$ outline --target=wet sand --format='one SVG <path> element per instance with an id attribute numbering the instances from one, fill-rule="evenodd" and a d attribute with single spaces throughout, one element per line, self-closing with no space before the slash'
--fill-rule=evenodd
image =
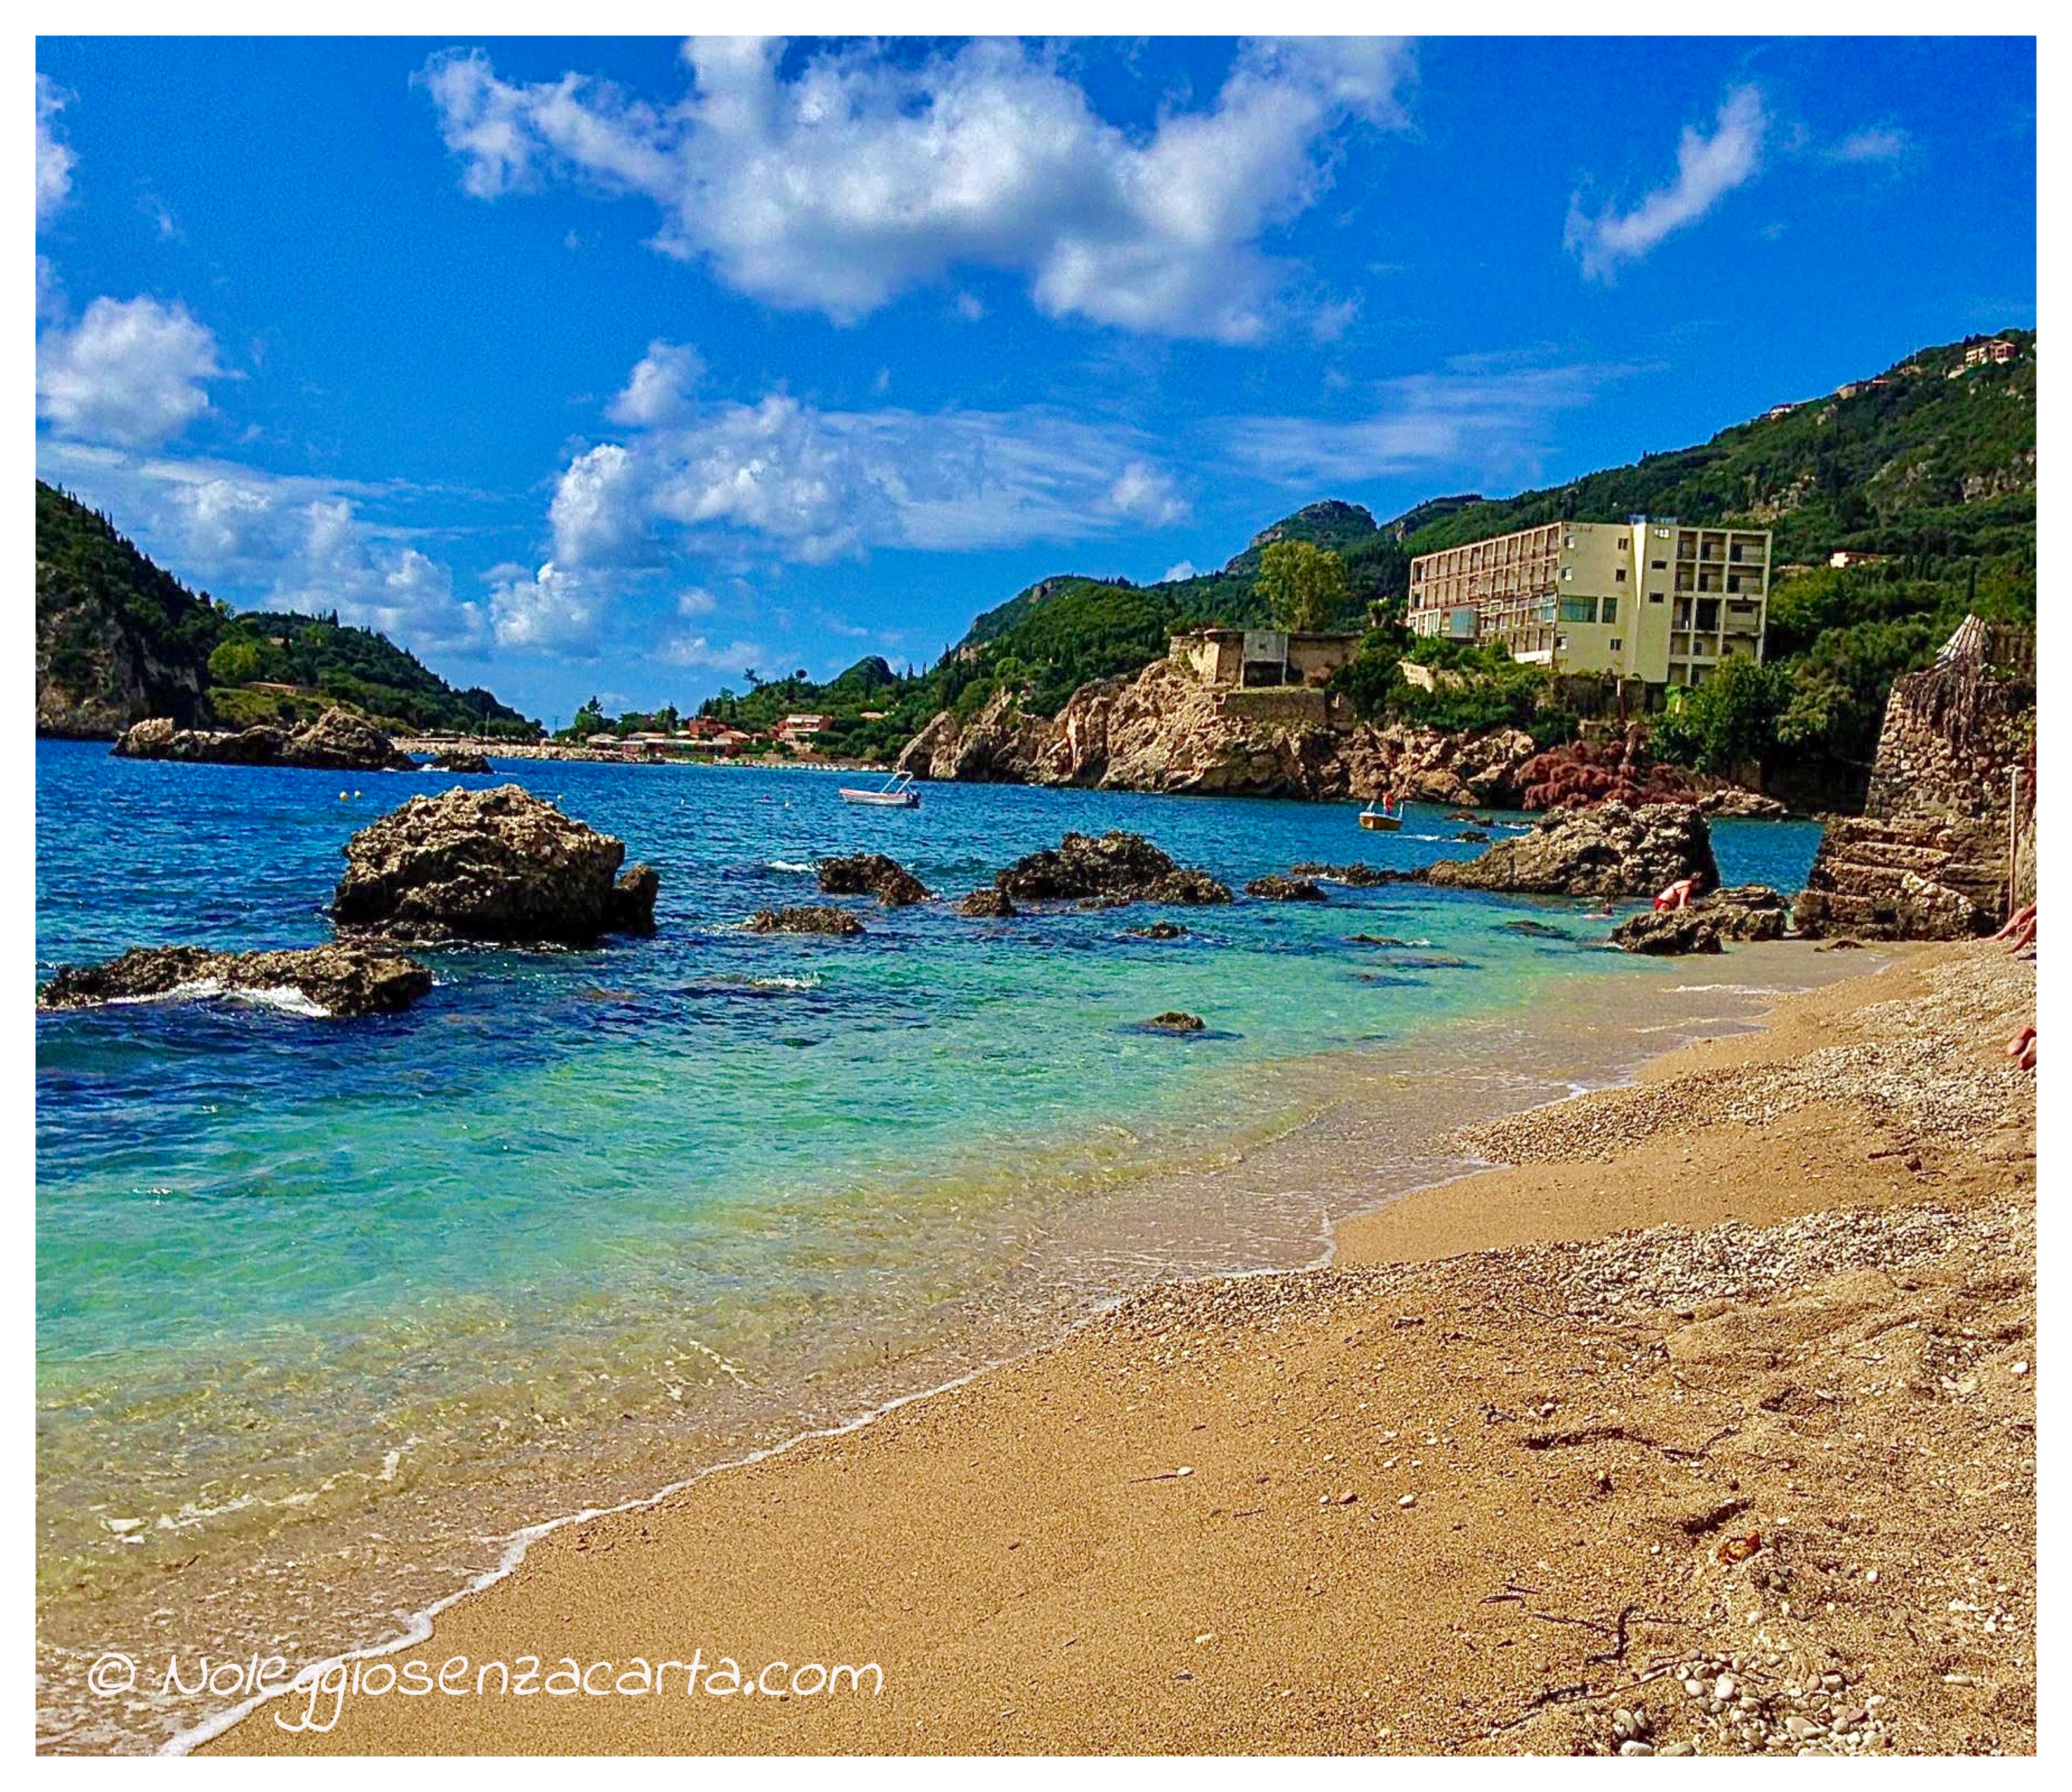
<path id="1" fill-rule="evenodd" d="M 1978 944 L 1913 951 L 1892 968 L 1786 1001 L 1766 1032 L 1690 1047 L 1650 1065 L 1640 1082 L 1479 1130 L 1480 1149 L 1516 1164 L 1422 1191 L 1339 1227 L 1330 1268 L 1156 1289 L 1035 1354 L 845 1432 L 709 1477 L 655 1506 L 569 1526 L 537 1542 L 515 1575 L 442 1613 L 430 1643 L 382 1658 L 413 1697 L 364 1663 L 360 1692 L 276 1700 L 208 1746 L 220 1752 L 1418 1752 L 2033 1750 L 2034 1742 L 2033 1086 L 1999 1050 L 2034 1004 L 2034 966 Z M 540 1691 L 501 1695 L 482 1663 L 539 1658 Z M 639 1696 L 644 1664 L 697 1659 L 701 1680 Z M 851 1687 L 815 1692 L 809 1664 L 875 1665 Z"/>

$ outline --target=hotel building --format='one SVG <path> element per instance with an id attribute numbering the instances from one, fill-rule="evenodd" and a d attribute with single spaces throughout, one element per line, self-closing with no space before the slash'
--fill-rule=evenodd
<path id="1" fill-rule="evenodd" d="M 1556 522 L 1418 557 L 1411 565 L 1408 625 L 1414 634 L 1500 643 L 1516 659 L 1565 672 L 1605 674 L 1657 686 L 1697 685 L 1726 659 L 1763 656 L 1771 539 L 1768 531 L 1683 526 L 1674 518 L 1635 517 L 1624 523 Z"/>

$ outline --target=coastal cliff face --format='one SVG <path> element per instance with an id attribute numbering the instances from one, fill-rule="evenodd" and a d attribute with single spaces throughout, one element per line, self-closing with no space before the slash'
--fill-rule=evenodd
<path id="1" fill-rule="evenodd" d="M 118 605 L 97 593 L 58 589 L 39 564 L 37 579 L 35 725 L 38 734 L 78 738 L 112 739 L 135 722 L 158 715 L 190 725 L 206 716 L 201 665 L 195 657 L 163 654 Z"/>
<path id="2" fill-rule="evenodd" d="M 1007 782 L 1173 794 L 1274 795 L 1312 799 L 1367 799 L 1389 789 L 1414 799 L 1477 806 L 1513 804 L 1519 794 L 1519 774 L 1538 750 L 1523 730 L 1503 728 L 1467 735 L 1356 721 L 1343 705 L 1316 688 L 1237 690 L 1206 686 L 1170 660 L 1156 662 L 1135 677 L 1104 680 L 1082 686 L 1054 719 L 1026 715 L 1005 692 L 962 724 L 948 710 L 939 714 L 911 742 L 898 761 L 899 770 L 937 781 Z"/>

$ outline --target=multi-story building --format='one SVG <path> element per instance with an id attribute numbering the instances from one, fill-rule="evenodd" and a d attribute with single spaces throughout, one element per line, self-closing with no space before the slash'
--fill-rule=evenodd
<path id="1" fill-rule="evenodd" d="M 1771 539 L 1767 531 L 1682 525 L 1674 518 L 1634 517 L 1624 523 L 1556 522 L 1416 557 L 1411 568 L 1408 623 L 1414 634 L 1502 643 L 1515 659 L 1566 672 L 1605 674 L 1660 687 L 1698 684 L 1725 659 L 1762 656 Z"/>

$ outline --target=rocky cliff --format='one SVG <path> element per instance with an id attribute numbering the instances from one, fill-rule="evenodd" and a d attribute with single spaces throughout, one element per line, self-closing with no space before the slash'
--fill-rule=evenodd
<path id="1" fill-rule="evenodd" d="M 81 586 L 39 558 L 36 577 L 35 725 L 38 734 L 85 738 L 113 738 L 133 723 L 155 716 L 172 717 L 185 726 L 206 717 L 204 659 L 193 645 L 107 590 Z"/>
<path id="2" fill-rule="evenodd" d="M 1389 790 L 1413 799 L 1478 806 L 1513 806 L 1519 798 L 1519 774 L 1537 750 L 1529 734 L 1513 728 L 1451 736 L 1429 730 L 1359 722 L 1341 702 L 1314 688 L 1237 690 L 1205 686 L 1173 660 L 1159 660 L 1134 677 L 1104 680 L 1081 687 L 1054 719 L 1028 715 L 1004 692 L 966 721 L 942 712 L 911 742 L 898 761 L 899 770 L 938 781 L 1008 782 L 1176 794 L 1275 795 L 1311 799 L 1367 799 Z"/>

